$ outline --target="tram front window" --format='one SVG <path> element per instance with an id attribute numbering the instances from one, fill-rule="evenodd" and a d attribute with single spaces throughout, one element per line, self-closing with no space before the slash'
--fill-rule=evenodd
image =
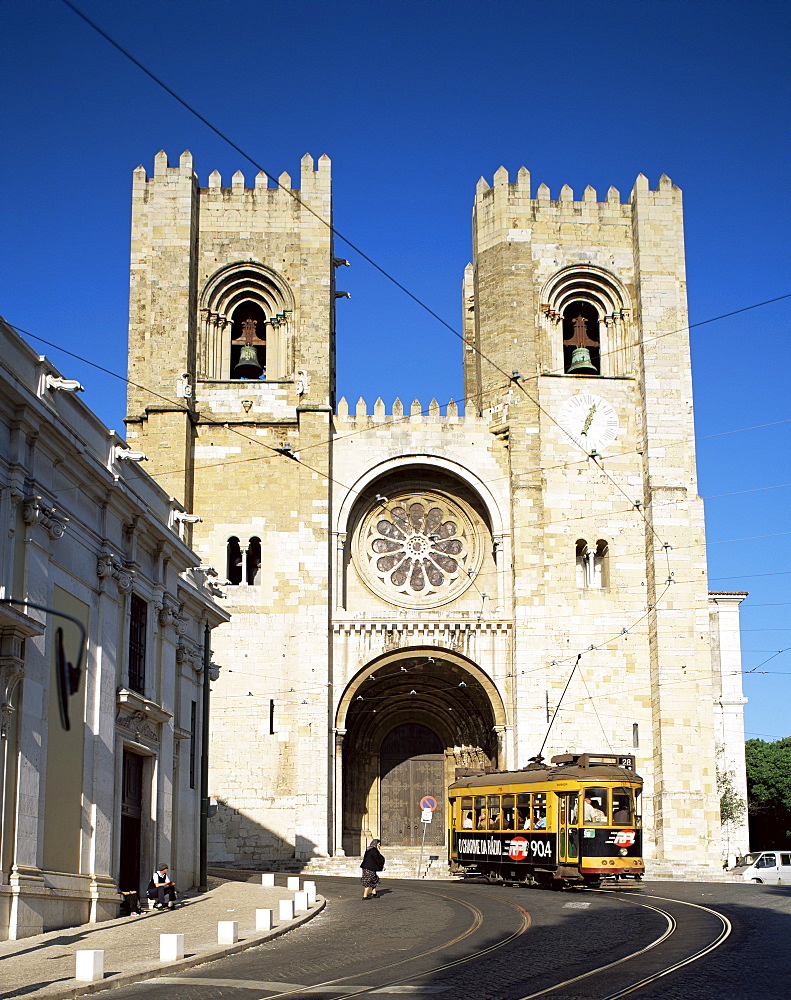
<path id="1" fill-rule="evenodd" d="M 630 788 L 620 787 L 612 788 L 612 806 L 613 812 L 612 817 L 613 825 L 618 826 L 628 826 L 632 825 L 632 797 Z"/>
<path id="2" fill-rule="evenodd" d="M 601 787 L 588 787 L 584 791 L 583 823 L 598 823 L 605 824 L 607 821 L 608 807 L 608 789 Z"/>

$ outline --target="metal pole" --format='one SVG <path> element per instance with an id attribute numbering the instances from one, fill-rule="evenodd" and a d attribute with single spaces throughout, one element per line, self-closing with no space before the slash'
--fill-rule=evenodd
<path id="1" fill-rule="evenodd" d="M 423 829 L 423 833 L 421 847 L 417 876 L 421 878 L 422 864 L 427 824 L 426 822 L 422 822 Z"/>
<path id="2" fill-rule="evenodd" d="M 207 620 L 205 625 L 204 636 L 201 748 L 200 777 L 200 821 L 199 844 L 199 890 L 207 891 L 208 833 L 208 808 L 209 804 L 208 789 L 210 688 L 210 628 Z"/>

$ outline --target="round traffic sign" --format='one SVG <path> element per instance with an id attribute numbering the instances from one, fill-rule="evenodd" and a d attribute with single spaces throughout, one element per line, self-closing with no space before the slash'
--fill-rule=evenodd
<path id="1" fill-rule="evenodd" d="M 425 796 L 420 800 L 420 805 L 421 809 L 429 809 L 433 812 L 437 807 L 437 800 L 432 796 Z"/>

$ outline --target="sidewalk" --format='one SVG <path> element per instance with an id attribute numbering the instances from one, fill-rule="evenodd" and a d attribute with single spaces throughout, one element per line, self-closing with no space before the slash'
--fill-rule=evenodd
<path id="1" fill-rule="evenodd" d="M 134 916 L 58 930 L 16 941 L 0 941 L 0 999 L 60 1000 L 175 973 L 215 959 L 231 955 L 278 936 L 316 916 L 325 906 L 322 896 L 309 909 L 290 920 L 279 920 L 279 900 L 294 900 L 294 892 L 286 889 L 286 876 L 276 876 L 276 887 L 263 887 L 259 876 L 248 882 L 209 880 L 211 890 L 202 894 L 192 890 L 181 897 L 183 903 L 174 910 L 153 910 Z M 104 950 L 104 979 L 94 982 L 79 982 L 74 979 L 77 949 Z M 184 934 L 184 959 L 167 962 L 160 962 L 160 934 Z M 238 940 L 236 944 L 218 945 L 218 921 L 238 921 Z M 273 927 L 270 931 L 255 931 L 256 909 L 272 909 Z"/>

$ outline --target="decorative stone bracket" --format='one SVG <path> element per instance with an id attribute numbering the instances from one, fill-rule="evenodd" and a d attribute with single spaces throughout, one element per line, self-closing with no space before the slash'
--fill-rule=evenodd
<path id="1" fill-rule="evenodd" d="M 161 604 L 156 605 L 156 610 L 159 624 L 164 627 L 171 625 L 179 637 L 185 634 L 188 622 L 188 618 L 182 614 L 183 605 L 167 594 L 163 598 Z"/>
<path id="2" fill-rule="evenodd" d="M 120 591 L 127 593 L 131 588 L 135 573 L 135 569 L 125 561 L 121 561 L 112 553 L 101 554 L 97 563 L 97 574 L 101 581 L 111 577 L 116 583 Z"/>
<path id="3" fill-rule="evenodd" d="M 43 503 L 41 495 L 30 495 L 23 500 L 23 520 L 27 525 L 39 524 L 45 529 L 53 540 L 63 537 L 69 518 L 61 513 L 54 507 L 49 507 Z"/>

